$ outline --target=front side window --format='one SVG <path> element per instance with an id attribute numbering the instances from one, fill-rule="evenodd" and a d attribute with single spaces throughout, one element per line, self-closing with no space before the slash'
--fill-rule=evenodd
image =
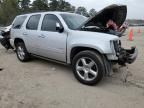
<path id="1" fill-rule="evenodd" d="M 50 14 L 46 14 L 48 15 L 45 15 L 43 20 L 41 30 L 44 31 L 51 31 L 56 32 L 56 23 L 58 23 L 62 26 L 59 19 L 58 20 L 57 16 Z"/>
<path id="2" fill-rule="evenodd" d="M 12 28 L 15 29 L 20 29 L 22 25 L 27 17 L 28 16 L 20 16 L 18 17 L 17 17 L 13 24 Z"/>
<path id="3" fill-rule="evenodd" d="M 32 15 L 29 19 L 27 23 L 26 28 L 32 30 L 37 30 L 38 28 L 39 21 L 41 16 L 40 14 L 36 15 Z"/>

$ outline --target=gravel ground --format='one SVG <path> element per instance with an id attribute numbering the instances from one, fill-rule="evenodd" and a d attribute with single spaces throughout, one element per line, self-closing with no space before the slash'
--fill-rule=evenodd
<path id="1" fill-rule="evenodd" d="M 47 61 L 39 59 L 34 59 L 30 62 L 24 63 L 19 62 L 14 52 L 12 51 L 7 51 L 0 45 L 0 68 L 3 68 L 3 71 L 0 71 L 0 108 L 144 108 L 144 69 L 142 68 L 144 63 L 144 56 L 143 52 L 144 44 L 144 33 L 136 33 L 138 28 L 134 28 L 135 33 L 134 34 L 134 41 L 128 41 L 128 36 L 122 37 L 123 46 L 128 48 L 131 46 L 136 46 L 139 50 L 139 54 L 138 58 L 134 64 L 128 66 L 129 71 L 132 75 L 128 77 L 128 82 L 124 83 L 121 81 L 122 77 L 122 72 L 118 71 L 114 73 L 111 77 L 104 78 L 102 82 L 96 86 L 90 87 L 92 86 L 86 86 L 79 83 L 74 77 L 70 67 Z"/>

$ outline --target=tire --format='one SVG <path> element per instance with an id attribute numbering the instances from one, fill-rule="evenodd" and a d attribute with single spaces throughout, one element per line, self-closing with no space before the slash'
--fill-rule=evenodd
<path id="1" fill-rule="evenodd" d="M 16 45 L 16 51 L 17 57 L 21 62 L 25 62 L 30 60 L 30 54 L 28 53 L 24 43 L 22 42 L 18 42 Z"/>
<path id="2" fill-rule="evenodd" d="M 88 51 L 83 51 L 79 53 L 73 58 L 72 63 L 72 67 L 74 75 L 79 82 L 83 84 L 90 85 L 95 85 L 99 83 L 102 79 L 104 75 L 105 69 L 102 58 L 101 57 L 99 54 L 93 51 L 92 51 L 86 50 Z"/>

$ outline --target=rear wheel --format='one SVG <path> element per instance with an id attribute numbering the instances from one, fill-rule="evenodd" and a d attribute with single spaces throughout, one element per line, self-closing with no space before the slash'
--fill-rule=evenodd
<path id="1" fill-rule="evenodd" d="M 28 61 L 30 58 L 30 56 L 26 49 L 25 44 L 22 42 L 18 42 L 16 45 L 16 53 L 19 60 L 23 62 Z"/>
<path id="2" fill-rule="evenodd" d="M 94 85 L 98 83 L 102 80 L 104 71 L 104 67 L 102 59 L 100 56 L 100 55 L 93 51 L 83 51 L 79 53 L 78 53 L 74 58 L 72 62 L 73 71 L 75 76 L 77 80 L 84 84 L 89 85 Z"/>

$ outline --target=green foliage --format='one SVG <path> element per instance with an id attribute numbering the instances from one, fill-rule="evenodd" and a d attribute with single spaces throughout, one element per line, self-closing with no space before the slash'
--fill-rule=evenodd
<path id="1" fill-rule="evenodd" d="M 29 8 L 30 0 L 23 0 L 19 1 L 20 3 L 20 7 L 24 10 Z"/>
<path id="2" fill-rule="evenodd" d="M 49 6 L 50 10 L 55 11 L 59 8 L 58 7 L 59 4 L 57 0 L 50 0 Z"/>
<path id="3" fill-rule="evenodd" d="M 47 4 L 46 0 L 35 0 L 32 5 L 32 10 L 36 11 L 43 10 L 48 10 L 49 9 L 48 6 L 48 2 Z"/>
<path id="4" fill-rule="evenodd" d="M 89 17 L 89 15 L 86 8 L 84 7 L 79 7 L 77 8 L 75 13 L 86 16 L 87 17 Z"/>
<path id="5" fill-rule="evenodd" d="M 89 12 L 90 17 L 91 17 L 95 16 L 97 12 L 96 11 L 96 10 L 92 8 Z"/>
<path id="6" fill-rule="evenodd" d="M 10 23 L 14 18 L 18 13 L 19 15 L 19 11 L 18 0 L 3 0 L 3 2 L 1 2 L 0 7 L 0 24 L 6 25 L 10 24 Z"/>
<path id="7" fill-rule="evenodd" d="M 31 0 L 0 0 L 0 25 L 10 25 L 16 15 L 21 14 L 33 12 L 38 11 L 62 11 L 75 12 L 77 13 L 88 17 L 89 15 L 85 7 L 78 7 L 76 10 L 75 6 L 73 6 L 68 2 L 64 0 L 34 0 L 32 3 Z M 93 9 L 92 12 L 90 14 L 91 16 L 94 12 L 94 11 Z"/>
<path id="8" fill-rule="evenodd" d="M 65 11 L 74 12 L 75 11 L 75 7 L 70 4 L 71 3 L 64 1 L 66 0 L 50 0 L 49 7 L 50 10 L 53 11 Z"/>

